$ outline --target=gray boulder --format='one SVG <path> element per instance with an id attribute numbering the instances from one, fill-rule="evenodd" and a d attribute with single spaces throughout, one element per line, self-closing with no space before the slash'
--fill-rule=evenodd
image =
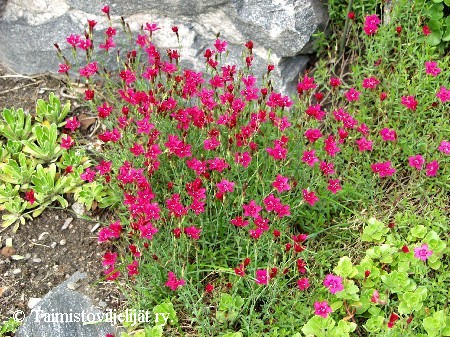
<path id="1" fill-rule="evenodd" d="M 226 62 L 242 64 L 240 56 L 244 43 L 251 39 L 254 43 L 254 71 L 259 75 L 265 73 L 268 62 L 275 65 L 275 85 L 282 91 L 292 91 L 292 83 L 297 81 L 298 75 L 308 62 L 308 54 L 312 53 L 311 38 L 314 33 L 323 29 L 327 19 L 324 0 L 156 0 L 152 1 L 130 0 L 110 0 L 109 4 L 113 21 L 120 27 L 120 16 L 124 17 L 135 32 L 146 22 L 157 23 L 162 29 L 155 33 L 155 42 L 162 50 L 169 48 L 174 49 L 179 47 L 178 41 L 171 30 L 171 26 L 178 26 L 181 39 L 183 66 L 190 66 L 198 70 L 204 70 L 204 49 L 212 47 L 219 32 L 221 39 L 227 40 L 231 58 Z M 69 46 L 64 39 L 71 34 L 80 34 L 87 26 L 87 18 L 98 21 L 95 30 L 104 30 L 109 26 L 106 18 L 100 10 L 104 5 L 104 0 L 8 0 L 0 23 L 0 62 L 14 71 L 25 74 L 31 74 L 56 71 L 58 62 L 53 45 L 55 42 L 70 55 Z"/>
<path id="2" fill-rule="evenodd" d="M 85 277 L 84 274 L 77 272 L 73 276 L 57 287 L 52 290 L 40 301 L 35 305 L 31 311 L 29 316 L 25 318 L 22 325 L 16 334 L 16 337 L 104 337 L 109 333 L 113 334 L 115 330 L 109 323 L 89 324 L 84 325 L 83 322 L 91 322 L 100 320 L 105 317 L 103 313 L 92 305 L 89 299 L 80 293 L 70 289 L 79 280 Z"/>

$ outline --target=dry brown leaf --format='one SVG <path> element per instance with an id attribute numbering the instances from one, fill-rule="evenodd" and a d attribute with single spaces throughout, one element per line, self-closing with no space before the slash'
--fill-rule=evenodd
<path id="1" fill-rule="evenodd" d="M 79 121 L 81 125 L 81 129 L 83 130 L 87 130 L 91 125 L 95 123 L 97 118 L 96 117 L 87 115 L 88 114 L 81 113 L 78 118 Z"/>

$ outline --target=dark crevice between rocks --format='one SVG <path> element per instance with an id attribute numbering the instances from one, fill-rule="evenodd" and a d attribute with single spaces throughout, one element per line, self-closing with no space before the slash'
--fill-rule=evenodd
<path id="1" fill-rule="evenodd" d="M 3 14 L 5 10 L 7 2 L 7 0 L 0 0 L 0 18 L 4 17 L 3 16 Z"/>

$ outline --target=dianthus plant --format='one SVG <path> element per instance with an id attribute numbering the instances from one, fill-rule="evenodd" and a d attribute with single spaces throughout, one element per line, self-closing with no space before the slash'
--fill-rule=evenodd
<path id="1" fill-rule="evenodd" d="M 67 38 L 78 66 L 75 70 L 85 85 L 84 97 L 104 127 L 99 136 L 102 159 L 95 168 L 86 169 L 81 178 L 105 189 L 100 205 L 115 205 L 118 209 L 108 225 L 99 231 L 99 243 L 117 241 L 116 248 L 103 256 L 106 280 L 127 278 L 143 296 L 139 302 L 148 307 L 169 296 L 176 297 L 175 305 L 185 304 L 184 312 L 193 312 L 189 319 L 205 330 L 210 322 L 210 302 L 218 304 L 217 292 L 228 292 L 246 299 L 238 307 L 245 311 L 240 326 L 249 332 L 252 319 L 269 319 L 273 304 L 289 306 L 286 301 L 302 303 L 309 284 L 309 263 L 313 253 L 309 244 L 332 218 L 349 209 L 352 202 L 363 203 L 385 186 L 378 181 L 395 179 L 399 169 L 430 179 L 439 174 L 439 162 L 418 152 L 392 161 L 389 147 L 398 148 L 397 131 L 394 127 L 378 125 L 376 120 L 358 117 L 355 109 L 361 101 L 385 100 L 381 76 L 367 75 L 361 87 L 343 85 L 341 79 L 330 76 L 328 84 L 317 85 L 314 78 L 304 75 L 297 88 L 300 99 L 295 105 L 290 97 L 276 91 L 270 83 L 274 66 L 269 64 L 264 75 L 257 79 L 252 73 L 253 41 L 245 43 L 242 65 L 227 63 L 227 42 L 218 38 L 212 46 L 202 52 L 206 70 L 202 72 L 181 67 L 180 48 L 161 52 L 153 42 L 160 29 L 156 23 L 146 23 L 137 35 L 129 34 L 128 45 L 120 49 L 114 48 L 120 41 L 108 7 L 104 7 L 109 25 L 97 46 L 94 40 L 96 22 L 90 20 L 86 36 L 72 35 Z M 413 93 L 407 91 L 395 104 L 412 113 L 421 107 Z M 328 274 L 324 283 L 331 293 L 339 293 L 343 287 L 341 275 Z M 331 309 L 325 301 L 319 301 L 314 305 L 318 316 L 327 316 Z M 448 139 L 442 139 L 439 150 L 432 155 L 439 159 L 447 155 Z M 59 71 L 69 75 L 73 64 L 58 51 L 63 61 Z M 100 61 L 114 55 L 119 61 L 119 70 L 107 70 L 110 63 Z M 321 87 L 334 99 L 326 107 Z M 442 86 L 439 104 L 446 104 L 445 96 L 448 89 Z M 180 44 L 178 27 L 172 27 L 173 34 Z M 221 319 L 235 317 L 216 312 Z M 426 257 L 426 247 L 420 247 L 423 251 L 416 253 Z M 122 21 L 125 32 L 130 33 L 127 24 Z M 378 25 L 372 16 L 373 29 Z M 362 195 L 363 187 L 369 196 Z"/>
<path id="2" fill-rule="evenodd" d="M 319 174 L 315 179 L 309 166 L 320 165 L 331 176 L 334 165 L 324 162 L 318 163 L 314 153 L 304 153 L 300 140 L 303 136 L 290 122 L 289 109 L 293 103 L 289 97 L 273 90 L 270 78 L 274 65 L 268 65 L 266 74 L 259 79 L 252 75 L 253 43 L 248 41 L 244 52 L 245 62 L 242 67 L 227 63 L 227 42 L 219 39 L 204 53 L 205 73 L 179 66 L 180 52 L 174 49 L 161 52 L 152 41 L 160 27 L 147 23 L 140 32 L 129 40 L 134 46 L 132 50 L 115 51 L 116 32 L 107 10 L 110 25 L 100 45 L 94 47 L 94 22 L 89 22 L 89 33 L 84 37 L 72 34 L 67 40 L 77 61 L 85 60 L 76 70 L 85 86 L 84 99 L 97 114 L 99 122 L 105 127 L 97 136 L 102 143 L 98 165 L 85 170 L 81 178 L 98 187 L 100 183 L 108 196 L 100 199 L 100 205 L 116 205 L 116 216 L 98 234 L 99 243 L 117 241 L 116 248 L 103 256 L 104 274 L 107 280 L 125 278 L 139 287 L 151 289 L 145 304 L 156 303 L 167 296 L 179 296 L 181 301 L 195 305 L 205 292 L 242 292 L 247 299 L 245 308 L 252 313 L 259 297 L 283 290 L 292 285 L 296 289 L 298 279 L 307 273 L 310 253 L 307 248 L 308 236 L 302 214 L 316 204 L 320 195 L 314 188 L 314 180 L 324 180 Z M 119 55 L 121 69 L 109 71 L 101 60 L 111 55 Z M 62 61 L 59 70 L 69 76 L 73 64 L 59 51 Z M 323 188 L 322 193 L 331 196 L 339 190 L 339 180 L 335 180 L 331 192 Z M 202 312 L 194 308 L 194 316 L 201 318 Z M 178 27 L 172 27 L 173 34 L 178 38 Z"/>

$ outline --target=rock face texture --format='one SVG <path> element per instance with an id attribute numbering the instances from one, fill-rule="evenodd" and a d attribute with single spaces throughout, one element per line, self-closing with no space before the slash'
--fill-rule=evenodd
<path id="1" fill-rule="evenodd" d="M 78 292 L 70 289 L 73 288 L 77 281 L 85 277 L 84 274 L 77 272 L 73 276 L 57 287 L 52 290 L 41 300 L 34 306 L 29 316 L 26 318 L 16 334 L 17 337 L 103 337 L 109 333 L 113 334 L 117 331 L 107 322 L 92 324 L 83 324 L 99 321 L 105 318 L 104 313 L 93 307 L 88 298 Z"/>
<path id="2" fill-rule="evenodd" d="M 120 29 L 120 16 L 124 17 L 135 32 L 145 23 L 156 23 L 162 28 L 155 33 L 155 44 L 162 49 L 178 49 L 179 45 L 175 35 L 171 30 L 171 26 L 178 26 L 181 40 L 181 55 L 185 66 L 203 70 L 204 64 L 203 54 L 206 48 L 211 48 L 219 32 L 221 39 L 228 41 L 228 49 L 231 55 L 227 63 L 237 62 L 241 64 L 240 56 L 244 43 L 251 39 L 254 43 L 254 67 L 257 73 L 265 73 L 268 62 L 276 66 L 276 77 L 281 90 L 296 81 L 299 73 L 305 66 L 308 60 L 308 54 L 312 52 L 311 39 L 312 34 L 323 29 L 327 19 L 326 0 L 155 0 L 151 1 L 133 0 L 111 0 L 109 3 L 112 21 Z M 27 74 L 56 71 L 58 62 L 53 43 L 58 43 L 63 50 L 70 47 L 64 40 L 71 34 L 80 34 L 87 26 L 87 19 L 99 21 L 94 30 L 105 30 L 109 24 L 105 16 L 100 10 L 105 4 L 103 0 L 0 0 L 0 62 L 16 72 Z M 1 11 L 2 3 L 5 8 Z"/>

